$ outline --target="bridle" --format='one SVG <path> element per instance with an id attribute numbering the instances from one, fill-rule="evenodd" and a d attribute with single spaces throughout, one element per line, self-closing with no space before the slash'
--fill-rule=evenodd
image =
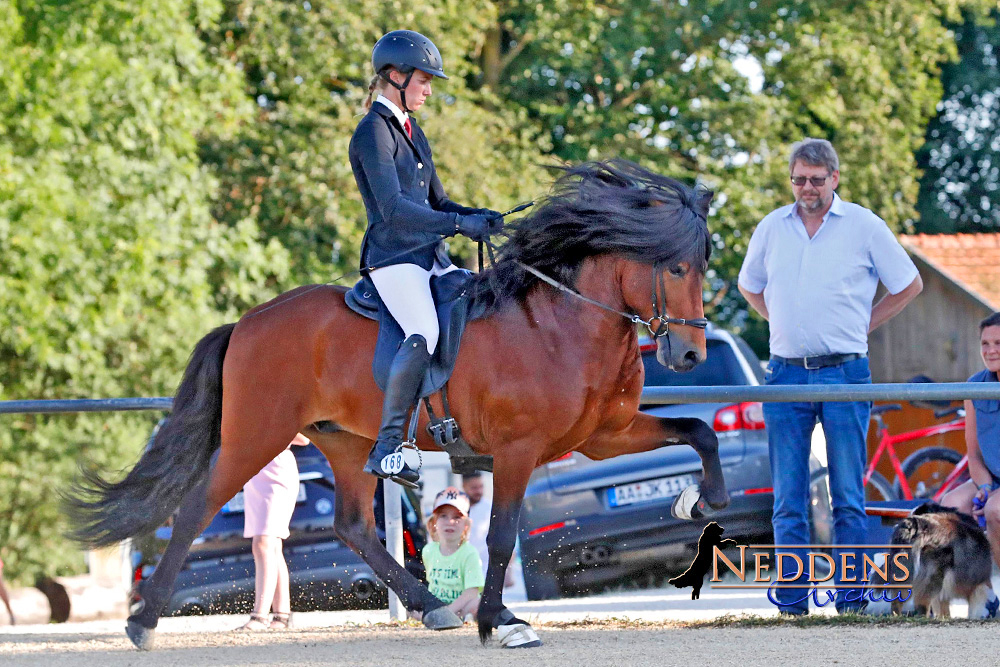
<path id="1" fill-rule="evenodd" d="M 651 337 L 655 340 L 665 336 L 669 346 L 669 324 L 688 326 L 702 330 L 706 329 L 709 321 L 705 318 L 676 318 L 668 316 L 666 310 L 666 290 L 664 273 L 659 262 L 655 263 L 652 268 L 652 295 L 651 299 L 653 315 L 649 320 L 643 319 L 639 315 L 626 313 L 618 310 L 596 300 L 587 297 L 522 262 L 516 261 L 521 267 L 544 282 L 559 290 L 585 302 L 621 316 L 636 324 L 646 325 Z M 657 327 L 652 326 L 653 321 L 658 321 Z"/>

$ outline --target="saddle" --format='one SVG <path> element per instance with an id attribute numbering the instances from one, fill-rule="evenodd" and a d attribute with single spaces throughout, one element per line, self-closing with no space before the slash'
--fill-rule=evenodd
<path id="1" fill-rule="evenodd" d="M 484 316 L 485 308 L 476 304 L 466 289 L 473 273 L 467 270 L 457 270 L 431 277 L 430 286 L 437 313 L 440 331 L 439 340 L 418 395 L 424 400 L 430 420 L 427 430 L 438 446 L 449 454 L 453 473 L 463 474 L 479 470 L 492 471 L 492 457 L 476 454 L 461 436 L 459 426 L 451 414 L 447 396 L 447 384 L 455 364 L 466 323 Z M 375 383 L 384 391 L 392 361 L 404 338 L 404 332 L 383 304 L 370 278 L 365 274 L 345 296 L 345 303 L 355 313 L 377 322 L 379 327 L 372 367 Z M 442 391 L 444 415 L 437 418 L 430 404 L 429 395 Z M 411 420 L 410 437 L 414 434 L 418 409 Z"/>

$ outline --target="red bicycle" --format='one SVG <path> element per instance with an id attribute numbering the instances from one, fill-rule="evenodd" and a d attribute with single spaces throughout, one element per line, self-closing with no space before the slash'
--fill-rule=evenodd
<path id="1" fill-rule="evenodd" d="M 926 498 L 938 502 L 948 490 L 967 479 L 967 457 L 950 448 L 938 446 L 930 446 L 918 450 L 901 462 L 895 451 L 895 445 L 920 439 L 965 430 L 965 410 L 962 406 L 935 411 L 934 415 L 939 419 L 955 415 L 951 421 L 897 434 L 890 434 L 881 415 L 903 409 L 898 403 L 873 407 L 870 418 L 876 422 L 879 434 L 879 445 L 869 465 L 864 478 L 867 496 L 872 500 L 884 500 Z M 896 476 L 892 485 L 875 469 L 883 454 L 888 455 Z"/>

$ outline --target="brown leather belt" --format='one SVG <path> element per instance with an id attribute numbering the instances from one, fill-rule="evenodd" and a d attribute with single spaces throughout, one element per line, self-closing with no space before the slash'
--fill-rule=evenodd
<path id="1" fill-rule="evenodd" d="M 867 357 L 865 354 L 857 353 L 852 353 L 848 354 L 832 354 L 795 358 L 787 358 L 772 354 L 772 358 L 785 363 L 802 367 L 809 370 L 814 370 L 826 367 L 839 365 L 851 361 Z"/>

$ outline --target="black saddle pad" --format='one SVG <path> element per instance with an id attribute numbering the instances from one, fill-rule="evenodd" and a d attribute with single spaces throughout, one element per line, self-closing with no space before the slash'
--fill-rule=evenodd
<path id="1" fill-rule="evenodd" d="M 430 283 L 432 295 L 436 306 L 440 331 L 439 341 L 421 388 L 421 397 L 435 393 L 445 384 L 452 373 L 466 323 L 481 316 L 466 289 L 467 285 L 474 274 L 466 270 L 455 270 L 442 275 L 432 277 Z M 374 286 L 368 276 L 364 276 L 345 296 L 345 302 L 353 311 L 365 317 L 379 322 L 379 330 L 373 362 L 373 372 L 376 383 L 384 392 L 391 363 L 403 339 L 403 331 L 382 303 Z"/>

